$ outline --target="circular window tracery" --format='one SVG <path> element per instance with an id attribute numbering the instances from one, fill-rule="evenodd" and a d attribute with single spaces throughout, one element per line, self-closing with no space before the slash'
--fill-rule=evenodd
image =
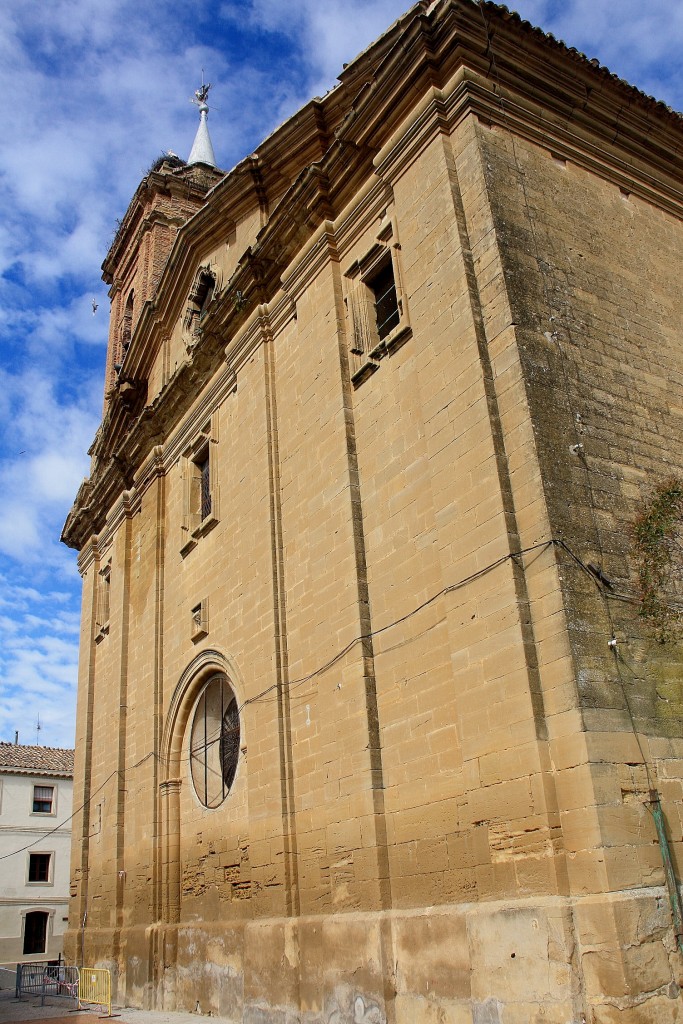
<path id="1" fill-rule="evenodd" d="M 216 808 L 224 801 L 234 781 L 239 757 L 240 737 L 240 722 L 237 701 L 225 675 L 217 673 L 207 681 L 199 697 L 195 708 L 190 735 L 190 767 L 193 786 L 200 801 L 208 808 Z"/>

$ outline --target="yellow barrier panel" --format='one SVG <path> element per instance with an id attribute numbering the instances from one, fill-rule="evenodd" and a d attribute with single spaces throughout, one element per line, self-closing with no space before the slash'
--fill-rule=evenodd
<path id="1" fill-rule="evenodd" d="M 83 1002 L 100 1005 L 107 1016 L 112 1016 L 111 995 L 111 980 L 110 971 L 106 969 L 88 968 L 82 967 L 80 971 L 78 990 L 79 1009 L 82 1009 L 81 1003 Z"/>

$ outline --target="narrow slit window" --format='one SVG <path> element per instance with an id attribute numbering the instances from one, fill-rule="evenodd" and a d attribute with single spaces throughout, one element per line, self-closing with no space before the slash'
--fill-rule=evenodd
<path id="1" fill-rule="evenodd" d="M 212 506 L 211 495 L 210 462 L 208 448 L 205 455 L 197 465 L 200 479 L 200 517 L 202 521 L 210 515 Z"/>
<path id="2" fill-rule="evenodd" d="M 134 301 L 134 291 L 130 291 L 126 304 L 122 321 L 121 332 L 121 341 L 124 354 L 130 346 L 132 335 L 132 325 Z"/>
<path id="3" fill-rule="evenodd" d="M 200 526 L 212 513 L 211 465 L 209 448 L 207 444 L 196 456 L 192 458 L 189 465 L 190 477 L 190 514 L 194 526 Z"/>
<path id="4" fill-rule="evenodd" d="M 96 624 L 99 631 L 98 639 L 108 632 L 110 615 L 111 573 L 111 564 L 109 561 L 99 572 L 97 579 Z"/>

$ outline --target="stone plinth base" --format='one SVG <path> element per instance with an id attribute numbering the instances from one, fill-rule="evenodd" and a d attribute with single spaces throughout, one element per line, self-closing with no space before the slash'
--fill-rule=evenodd
<path id="1" fill-rule="evenodd" d="M 360 913 L 202 925 L 186 924 L 124 930 L 118 937 L 118 1003 L 168 1010 L 183 1009 L 247 1024 L 514 1024 L 570 1024 L 683 1022 L 683 1010 L 679 992 L 683 961 L 675 948 L 668 901 L 663 887 L 604 896 L 536 899 L 379 913 Z M 112 950 L 112 932 L 86 931 L 86 961 L 97 964 L 99 951 Z M 75 946 L 81 935 L 69 934 Z"/>

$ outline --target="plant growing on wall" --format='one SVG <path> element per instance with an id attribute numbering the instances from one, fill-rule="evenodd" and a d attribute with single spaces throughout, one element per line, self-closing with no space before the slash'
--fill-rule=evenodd
<path id="1" fill-rule="evenodd" d="M 680 540 L 683 530 L 683 480 L 672 476 L 658 486 L 635 520 L 633 530 L 641 603 L 640 615 L 654 631 L 659 642 L 666 643 L 678 637 L 683 621 L 683 610 L 678 593 L 683 582 L 683 547 Z"/>

